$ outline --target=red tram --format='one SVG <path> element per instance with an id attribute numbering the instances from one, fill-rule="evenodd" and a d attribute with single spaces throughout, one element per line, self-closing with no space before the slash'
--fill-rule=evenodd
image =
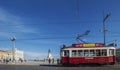
<path id="1" fill-rule="evenodd" d="M 61 49 L 61 63 L 64 65 L 73 64 L 77 65 L 75 64 L 115 64 L 116 60 L 116 50 L 114 46 L 104 46 L 104 44 L 100 43 L 93 43 L 85 44 L 87 43 L 83 44 L 85 43 L 81 44 L 72 44 L 72 46 L 66 46 L 64 45 Z"/>

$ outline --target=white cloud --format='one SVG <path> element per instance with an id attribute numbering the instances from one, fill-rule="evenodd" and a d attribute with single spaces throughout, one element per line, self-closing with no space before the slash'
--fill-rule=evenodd
<path id="1" fill-rule="evenodd" d="M 28 34 L 30 33 L 34 33 L 37 32 L 33 29 L 35 28 L 30 28 L 27 26 L 25 24 L 22 20 L 22 17 L 20 17 L 11 13 L 10 13 L 4 9 L 2 8 L 0 8 L 0 39 L 4 40 L 5 38 L 9 39 L 7 38 L 14 36 L 21 38 L 25 38 L 28 39 L 25 37 L 29 37 Z M 24 54 L 25 52 L 25 58 L 29 59 L 33 59 L 37 58 L 42 59 L 46 58 L 48 53 L 46 52 L 47 53 L 33 52 L 29 52 L 25 51 Z M 37 42 L 38 44 L 42 43 L 40 44 L 47 44 L 45 43 L 49 44 L 53 44 L 57 42 L 53 41 L 50 41 L 46 40 L 42 41 L 44 40 L 40 41 L 36 41 L 33 42 L 32 40 L 32 43 L 36 43 Z M 5 46 L 6 42 L 7 43 L 6 40 L 4 44 L 3 42 L 1 46 Z M 44 30 L 40 31 L 38 31 L 42 33 L 43 31 Z M 27 35 L 28 36 L 25 36 L 25 32 Z M 53 54 L 54 56 L 53 57 L 57 55 Z M 17 41 L 17 45 L 19 44 Z M 20 47 L 21 45 L 22 44 L 19 45 Z M 32 37 L 34 38 L 33 35 Z M 9 46 L 8 44 L 7 46 Z M 22 46 L 21 48 L 23 48 Z"/>

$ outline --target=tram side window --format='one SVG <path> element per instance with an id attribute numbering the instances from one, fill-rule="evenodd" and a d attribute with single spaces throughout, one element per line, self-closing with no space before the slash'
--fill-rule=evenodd
<path id="1" fill-rule="evenodd" d="M 100 56 L 101 54 L 100 55 L 100 50 L 96 50 L 96 56 Z"/>
<path id="2" fill-rule="evenodd" d="M 69 56 L 69 51 L 67 50 L 64 51 L 64 56 Z"/>
<path id="3" fill-rule="evenodd" d="M 84 50 L 84 56 L 89 56 L 89 54 L 88 50 Z"/>
<path id="4" fill-rule="evenodd" d="M 82 50 L 78 50 L 78 56 L 83 56 L 83 54 Z"/>
<path id="5" fill-rule="evenodd" d="M 72 50 L 72 56 L 77 56 L 77 51 L 76 50 Z"/>
<path id="6" fill-rule="evenodd" d="M 107 50 L 106 49 L 102 49 L 102 56 L 107 56 Z"/>
<path id="7" fill-rule="evenodd" d="M 90 55 L 91 56 L 95 56 L 95 51 L 94 50 L 90 50 L 89 56 Z"/>

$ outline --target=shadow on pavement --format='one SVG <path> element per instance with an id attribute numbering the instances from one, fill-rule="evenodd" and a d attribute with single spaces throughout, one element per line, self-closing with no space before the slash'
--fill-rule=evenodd
<path id="1" fill-rule="evenodd" d="M 108 65 L 95 65 L 91 64 L 91 65 L 86 64 L 82 65 L 84 64 L 80 65 L 67 65 L 55 64 L 40 64 L 40 66 L 41 66 L 54 67 L 104 67 Z"/>

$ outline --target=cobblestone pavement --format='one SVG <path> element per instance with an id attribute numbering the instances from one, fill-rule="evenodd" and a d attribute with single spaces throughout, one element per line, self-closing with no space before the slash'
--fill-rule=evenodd
<path id="1" fill-rule="evenodd" d="M 20 63 L 22 62 L 12 63 L 4 64 L 6 63 L 0 63 L 0 70 L 120 70 L 120 64 L 112 65 L 98 66 L 71 66 L 67 67 L 59 65 L 55 64 L 57 63 L 52 64 L 48 64 L 48 62 L 39 62 L 30 61 L 26 62 L 24 62 Z"/>
<path id="2" fill-rule="evenodd" d="M 29 65 L 0 65 L 0 70 L 120 70 L 120 66 L 115 67 L 117 66 L 112 66 L 108 67 L 110 66 L 98 67 L 88 67 L 90 66 L 84 67 L 67 67 L 61 66 L 63 67 L 55 66 L 43 66 Z"/>
<path id="3" fill-rule="evenodd" d="M 57 64 L 56 62 L 52 63 L 49 64 L 48 62 L 40 61 L 28 61 L 24 62 L 7 62 L 9 63 L 0 62 L 0 65 L 38 65 L 36 66 L 41 65 L 51 65 L 54 64 L 52 65 Z"/>

